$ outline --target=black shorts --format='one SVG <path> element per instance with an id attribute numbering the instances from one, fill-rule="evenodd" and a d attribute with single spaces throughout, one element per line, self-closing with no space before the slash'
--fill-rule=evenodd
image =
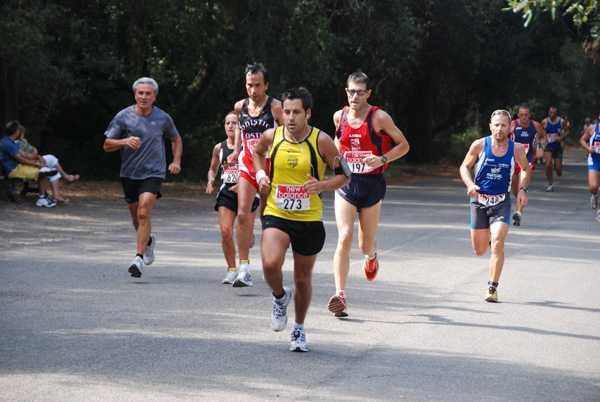
<path id="1" fill-rule="evenodd" d="M 216 212 L 222 206 L 237 213 L 238 207 L 238 194 L 229 190 L 234 184 L 225 184 L 225 186 L 221 187 L 216 197 L 216 203 L 214 208 Z M 251 211 L 253 212 L 257 209 L 260 203 L 260 199 L 256 196 L 252 204 Z"/>
<path id="2" fill-rule="evenodd" d="M 471 229 L 488 229 L 494 222 L 503 222 L 509 224 L 511 209 L 511 204 L 510 195 L 506 193 L 506 197 L 503 201 L 496 205 L 490 206 L 481 205 L 477 200 L 477 198 L 472 198 L 470 203 L 471 217 Z"/>
<path id="3" fill-rule="evenodd" d="M 379 201 L 383 200 L 386 192 L 386 180 L 382 174 L 352 174 L 350 183 L 336 190 L 337 193 L 349 203 L 357 207 L 357 211 L 360 212 L 362 208 L 367 208 L 377 204 Z"/>
<path id="4" fill-rule="evenodd" d="M 269 215 L 264 215 L 262 226 L 263 231 L 268 228 L 275 228 L 289 235 L 293 251 L 301 255 L 309 256 L 317 254 L 322 250 L 326 236 L 323 222 L 319 221 L 311 221 L 309 222 L 289 220 Z"/>
<path id="5" fill-rule="evenodd" d="M 551 148 L 546 147 L 543 151 L 548 152 L 552 154 L 552 158 L 555 159 L 563 159 L 563 150 L 562 145 L 561 147 L 557 147 Z"/>
<path id="6" fill-rule="evenodd" d="M 163 178 L 151 177 L 146 179 L 138 180 L 122 177 L 121 176 L 122 186 L 127 204 L 135 203 L 139 201 L 139 195 L 146 192 L 156 194 L 158 199 L 162 197 L 160 190 L 163 182 Z"/>

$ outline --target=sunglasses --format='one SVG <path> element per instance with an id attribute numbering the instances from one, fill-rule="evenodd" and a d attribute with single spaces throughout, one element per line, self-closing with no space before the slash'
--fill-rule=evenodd
<path id="1" fill-rule="evenodd" d="M 369 91 L 370 90 L 350 90 L 346 89 L 348 95 L 353 96 L 356 94 L 360 95 L 358 96 L 362 96 L 366 95 Z"/>
<path id="2" fill-rule="evenodd" d="M 505 110 L 496 110 L 491 114 L 490 119 L 494 116 L 499 115 L 505 115 L 510 118 L 508 119 L 511 120 L 512 120 L 512 118 L 509 112 Z"/>

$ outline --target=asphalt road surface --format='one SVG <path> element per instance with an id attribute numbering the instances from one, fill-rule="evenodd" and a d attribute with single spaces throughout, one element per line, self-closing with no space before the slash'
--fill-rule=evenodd
<path id="1" fill-rule="evenodd" d="M 309 353 L 293 353 L 288 350 L 293 310 L 290 303 L 288 329 L 275 334 L 268 325 L 273 300 L 261 274 L 260 232 L 257 228 L 257 246 L 250 251 L 254 287 L 238 288 L 219 284 L 226 273 L 213 197 L 198 193 L 179 197 L 167 193 L 156 205 L 152 217 L 156 239 L 156 262 L 137 280 L 126 273 L 135 249 L 135 238 L 125 203 L 119 196 L 84 197 L 50 210 L 35 208 L 33 194 L 16 205 L 0 199 L 0 401 L 165 401 L 180 400 L 235 401 L 383 401 L 403 399 L 417 401 L 600 401 L 600 225 L 589 205 L 586 168 L 582 150 L 566 154 L 564 175 L 556 181 L 555 192 L 546 193 L 542 167 L 534 172 L 521 227 L 511 226 L 505 247 L 506 260 L 499 288 L 500 303 L 484 303 L 489 255 L 475 257 L 470 242 L 468 197 L 457 172 L 388 187 L 378 231 L 380 273 L 372 283 L 363 278 L 361 253 L 354 246 L 347 289 L 349 318 L 337 320 L 325 307 L 335 289 L 331 263 L 337 239 L 332 194 L 324 196 L 327 240 L 314 268 L 312 304 L 306 322 Z M 293 287 L 291 255 L 289 251 L 284 268 L 284 284 Z"/>

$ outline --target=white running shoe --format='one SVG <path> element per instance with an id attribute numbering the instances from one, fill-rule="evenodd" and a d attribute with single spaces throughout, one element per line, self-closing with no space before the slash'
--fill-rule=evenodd
<path id="1" fill-rule="evenodd" d="M 233 283 L 233 287 L 244 287 L 253 286 L 252 277 L 249 271 L 243 270 L 239 270 L 236 277 L 235 281 Z"/>
<path id="2" fill-rule="evenodd" d="M 233 284 L 238 274 L 237 270 L 229 270 L 225 278 L 223 279 L 222 284 Z"/>
<path id="3" fill-rule="evenodd" d="M 598 194 L 594 195 L 592 195 L 590 201 L 590 207 L 595 210 L 596 209 L 598 208 Z"/>
<path id="4" fill-rule="evenodd" d="M 270 324 L 272 329 L 277 332 L 281 331 L 286 328 L 287 322 L 287 307 L 291 300 L 293 293 L 288 287 L 284 287 L 285 299 L 284 303 L 281 305 L 273 295 L 273 309 L 272 313 L 270 317 Z"/>
<path id="5" fill-rule="evenodd" d="M 132 277 L 136 278 L 140 278 L 142 276 L 143 260 L 138 256 L 136 256 L 132 262 L 128 270 Z"/>
<path id="6" fill-rule="evenodd" d="M 549 185 L 546 189 L 545 191 L 548 192 L 553 192 L 553 184 L 549 184 Z"/>
<path id="7" fill-rule="evenodd" d="M 56 206 L 56 203 L 51 200 L 48 196 L 43 196 L 45 197 L 39 198 L 36 202 L 36 206 L 41 207 L 46 207 L 48 208 Z"/>
<path id="8" fill-rule="evenodd" d="M 307 352 L 308 348 L 305 337 L 305 329 L 292 329 L 291 334 L 291 340 L 290 351 L 299 352 Z"/>
<path id="9" fill-rule="evenodd" d="M 150 236 L 151 242 L 151 244 L 146 246 L 143 256 L 143 263 L 146 265 L 151 265 L 153 262 L 155 258 L 154 251 L 155 241 L 155 237 L 152 233 Z"/>

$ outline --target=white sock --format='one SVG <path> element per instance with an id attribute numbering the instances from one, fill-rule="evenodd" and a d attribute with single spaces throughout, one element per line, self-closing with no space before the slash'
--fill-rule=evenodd
<path id="1" fill-rule="evenodd" d="M 294 322 L 293 326 L 293 330 L 304 330 L 304 324 L 305 323 L 299 324 L 295 322 Z"/>

